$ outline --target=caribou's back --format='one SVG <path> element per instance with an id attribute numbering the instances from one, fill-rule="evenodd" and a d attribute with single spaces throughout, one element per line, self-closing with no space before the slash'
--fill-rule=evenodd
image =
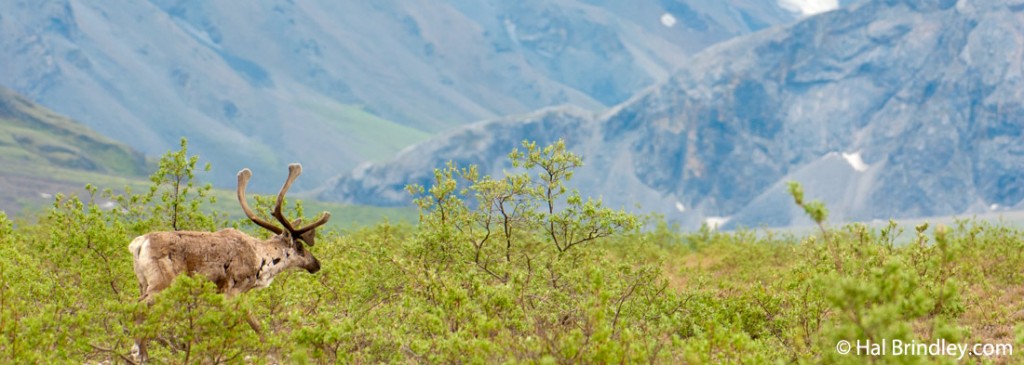
<path id="1" fill-rule="evenodd" d="M 164 232 L 153 232 L 139 237 L 132 241 L 129 247 L 134 259 L 137 278 L 139 282 L 141 295 L 145 297 L 165 289 L 178 274 L 202 275 L 215 283 L 221 292 L 235 291 L 240 292 L 250 289 L 257 285 L 261 267 L 256 246 L 252 238 L 235 229 L 225 229 L 215 232 L 196 232 L 186 231 Z"/>

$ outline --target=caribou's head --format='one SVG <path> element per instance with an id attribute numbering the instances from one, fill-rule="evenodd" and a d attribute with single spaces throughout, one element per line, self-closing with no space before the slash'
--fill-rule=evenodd
<path id="1" fill-rule="evenodd" d="M 273 260 L 281 260 L 285 262 L 271 262 L 272 266 L 282 264 L 286 267 L 298 267 L 306 270 L 310 273 L 316 273 L 320 268 L 320 263 L 305 246 L 311 246 L 315 245 L 316 228 L 326 223 L 330 217 L 329 213 L 325 212 L 317 219 L 309 225 L 301 226 L 301 220 L 297 219 L 292 222 L 285 218 L 282 209 L 284 197 L 294 180 L 300 175 L 302 170 L 301 164 L 289 164 L 289 175 L 279 193 L 271 215 L 280 223 L 280 227 L 264 220 L 254 214 L 247 204 L 245 196 L 245 190 L 252 173 L 248 168 L 241 170 L 238 174 L 237 196 L 242 208 L 248 218 L 258 225 L 276 234 L 264 243 L 270 249 L 275 250 L 277 254 Z"/>

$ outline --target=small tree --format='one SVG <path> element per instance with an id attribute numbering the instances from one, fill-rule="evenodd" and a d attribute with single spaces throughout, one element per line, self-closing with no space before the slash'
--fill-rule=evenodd
<path id="1" fill-rule="evenodd" d="M 624 211 L 606 208 L 599 199 L 583 198 L 578 191 L 568 189 L 564 184 L 572 178 L 575 169 L 582 166 L 582 158 L 568 151 L 564 141 L 560 140 L 553 144 L 539 149 L 535 142 L 523 141 L 524 150 L 514 149 L 509 155 L 512 166 L 526 171 L 515 173 L 506 173 L 500 178 L 481 176 L 476 167 L 460 168 L 449 162 L 445 168 L 435 170 L 435 184 L 429 189 L 419 186 L 411 186 L 407 189 L 414 195 L 420 195 L 415 201 L 421 212 L 421 225 L 425 227 L 424 234 L 429 235 L 423 244 L 430 247 L 427 251 L 446 256 L 445 262 L 460 249 L 467 249 L 473 263 L 483 271 L 503 282 L 508 281 L 508 272 L 499 272 L 501 266 L 511 264 L 515 256 L 522 255 L 528 264 L 533 250 L 514 246 L 530 244 L 537 241 L 526 237 L 537 237 L 544 246 L 551 248 L 559 255 L 574 247 L 621 232 L 633 230 L 638 224 L 635 216 Z M 459 188 L 459 181 L 469 182 L 468 188 Z"/>
<path id="2" fill-rule="evenodd" d="M 807 215 L 814 221 L 819 228 L 822 234 L 822 238 L 832 258 L 835 269 L 839 272 L 843 271 L 842 259 L 838 242 L 833 242 L 836 240 L 830 240 L 829 232 L 825 225 L 828 215 L 828 211 L 824 203 L 819 200 L 814 200 L 807 203 L 804 199 L 804 193 L 802 185 L 798 182 L 790 180 L 787 184 L 789 193 L 794 199 L 795 204 L 802 208 Z"/>
<path id="3" fill-rule="evenodd" d="M 823 202 L 819 200 L 814 200 L 809 202 L 805 202 L 804 197 L 804 193 L 802 185 L 798 182 L 794 181 L 789 181 L 787 185 L 790 195 L 794 198 L 795 204 L 802 208 L 807 215 L 816 223 L 824 236 L 827 236 L 827 231 L 824 224 L 828 216 L 828 211 Z"/>
<path id="4" fill-rule="evenodd" d="M 196 187 L 194 182 L 197 163 L 200 158 L 196 155 L 189 156 L 187 149 L 187 138 L 181 137 L 180 150 L 164 154 L 159 162 L 157 171 L 150 176 L 151 186 L 147 201 L 158 195 L 160 199 L 157 205 L 153 207 L 154 217 L 158 226 L 164 226 L 174 230 L 197 229 L 210 230 L 214 229 L 215 222 L 211 217 L 202 213 L 199 208 L 204 201 L 215 203 L 215 197 L 208 195 L 213 187 L 208 183 L 200 187 Z M 211 167 L 209 163 L 204 166 L 203 171 L 209 171 Z"/>
<path id="5" fill-rule="evenodd" d="M 522 145 L 525 151 L 513 150 L 509 155 L 513 167 L 538 170 L 538 180 L 530 182 L 534 188 L 528 192 L 547 210 L 539 215 L 544 222 L 545 230 L 559 252 L 563 252 L 575 246 L 600 238 L 609 236 L 616 232 L 632 230 L 637 224 L 635 216 L 625 212 L 605 208 L 602 202 L 588 197 L 585 201 L 577 190 L 568 190 L 564 184 L 572 179 L 575 169 L 584 166 L 581 157 L 568 151 L 564 141 L 560 139 L 553 144 L 540 149 L 532 142 L 524 141 Z"/>

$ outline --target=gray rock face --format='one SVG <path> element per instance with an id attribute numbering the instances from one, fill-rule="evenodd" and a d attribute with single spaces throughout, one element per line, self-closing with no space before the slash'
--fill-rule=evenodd
<path id="1" fill-rule="evenodd" d="M 914 1 L 878 0 L 811 17 L 798 23 L 727 41 L 700 53 L 668 81 L 596 118 L 580 122 L 577 131 L 548 132 L 546 139 L 566 138 L 588 163 L 577 179 L 578 187 L 592 195 L 602 195 L 609 204 L 662 212 L 692 228 L 708 220 L 725 223 L 725 227 L 794 224 L 803 219 L 785 193 L 785 180 L 803 182 L 809 199 L 822 199 L 831 207 L 833 220 L 863 220 L 973 213 L 1021 205 L 1024 200 L 1024 78 L 1024 0 Z M 387 171 L 392 181 L 402 181 L 413 170 L 429 170 L 443 159 L 421 157 L 447 144 L 458 145 L 464 136 L 455 134 L 405 154 L 421 156 L 416 165 L 397 168 L 404 160 L 365 169 L 363 176 L 346 178 L 356 182 L 377 171 Z M 487 125 L 501 140 L 519 140 L 516 121 Z M 357 197 L 335 189 L 324 196 L 362 201 Z M 443 157 L 467 163 L 465 156 L 450 154 Z M 502 149 L 489 145 L 478 150 Z"/>
<path id="2" fill-rule="evenodd" d="M 287 162 L 302 161 L 311 175 L 298 184 L 321 181 L 364 160 L 385 158 L 431 134 L 462 124 L 566 103 L 597 111 L 618 102 L 666 77 L 691 54 L 713 43 L 763 27 L 792 21 L 795 17 L 773 4 L 750 0 L 716 2 L 651 0 L 624 2 L 582 1 L 368 1 L 290 0 L 244 3 L 162 0 L 135 2 L 103 2 L 72 0 L 0 1 L 0 83 L 154 157 L 176 147 L 180 136 L 190 137 L 191 149 L 214 163 L 215 183 L 233 185 L 234 173 L 246 165 L 263 174 L 278 173 Z M 658 20 L 668 12 L 682 20 L 670 27 Z M 273 190 L 277 183 L 254 179 L 255 189 Z"/>
<path id="3" fill-rule="evenodd" d="M 430 186 L 434 177 L 432 167 L 443 167 L 447 161 L 456 161 L 461 166 L 477 165 L 482 173 L 498 177 L 504 168 L 510 168 L 507 162 L 507 155 L 513 148 L 520 147 L 523 140 L 530 140 L 545 145 L 557 141 L 559 136 L 576 135 L 587 129 L 595 120 L 593 113 L 582 109 L 569 107 L 559 107 L 539 111 L 531 115 L 474 124 L 402 151 L 393 161 L 385 164 L 368 163 L 356 168 L 352 173 L 339 176 L 329 182 L 321 193 L 322 198 L 352 203 L 386 206 L 397 206 L 409 204 L 412 200 L 404 188 L 411 184 Z"/>

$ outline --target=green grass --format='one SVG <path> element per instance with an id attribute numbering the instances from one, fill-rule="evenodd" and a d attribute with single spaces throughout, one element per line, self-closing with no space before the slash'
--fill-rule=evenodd
<path id="1" fill-rule="evenodd" d="M 345 134 L 353 136 L 353 150 L 364 156 L 369 156 L 371 160 L 379 161 L 393 156 L 399 151 L 406 147 L 428 139 L 431 135 L 420 130 L 384 119 L 367 112 L 358 106 L 344 104 L 327 101 L 304 101 L 302 106 L 322 116 L 326 119 L 335 121 L 332 127 Z"/>

